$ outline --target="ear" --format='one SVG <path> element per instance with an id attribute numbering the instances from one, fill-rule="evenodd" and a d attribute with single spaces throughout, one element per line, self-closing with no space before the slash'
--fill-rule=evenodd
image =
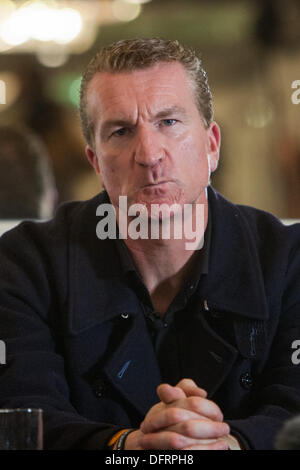
<path id="1" fill-rule="evenodd" d="M 207 131 L 208 135 L 208 152 L 207 150 L 210 166 L 211 172 L 214 172 L 217 168 L 219 159 L 219 155 L 221 140 L 221 134 L 220 129 L 217 123 L 213 121 L 210 125 Z"/>
<path id="2" fill-rule="evenodd" d="M 92 166 L 97 174 L 98 175 L 100 176 L 100 170 L 99 165 L 98 158 L 94 150 L 88 145 L 87 145 L 85 149 L 85 153 L 87 158 L 89 162 Z"/>

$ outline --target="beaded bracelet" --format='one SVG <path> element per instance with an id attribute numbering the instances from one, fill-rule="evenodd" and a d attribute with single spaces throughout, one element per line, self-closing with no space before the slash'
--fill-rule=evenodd
<path id="1" fill-rule="evenodd" d="M 118 439 L 116 445 L 116 449 L 114 450 L 124 450 L 125 440 L 128 435 L 132 432 L 136 430 L 137 429 L 131 429 L 127 430 L 123 433 L 121 435 Z"/>
<path id="2" fill-rule="evenodd" d="M 114 447 L 116 443 L 120 437 L 123 433 L 129 430 L 129 428 L 125 429 L 122 429 L 112 436 L 112 437 L 108 443 L 108 445 L 107 445 L 109 449 L 113 450 Z"/>

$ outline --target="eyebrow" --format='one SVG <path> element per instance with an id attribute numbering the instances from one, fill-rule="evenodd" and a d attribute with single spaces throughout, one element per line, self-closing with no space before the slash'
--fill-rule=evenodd
<path id="1" fill-rule="evenodd" d="M 133 125 L 132 121 L 124 119 L 111 119 L 106 121 L 105 121 L 102 127 L 101 132 L 102 136 L 105 136 L 110 129 L 114 127 L 129 127 L 133 126 Z M 152 120 L 161 119 L 166 118 L 171 115 L 176 115 L 180 114 L 184 116 L 188 115 L 187 114 L 185 109 L 179 106 L 172 106 L 162 110 L 155 114 Z"/>
<path id="2" fill-rule="evenodd" d="M 154 119 L 160 118 L 164 118 L 173 114 L 180 114 L 185 116 L 187 115 L 186 111 L 183 107 L 177 106 L 173 106 L 166 108 L 159 112 L 154 116 Z"/>
<path id="3" fill-rule="evenodd" d="M 132 122 L 128 120 L 114 119 L 110 120 L 105 121 L 101 129 L 101 135 L 104 136 L 105 136 L 110 129 L 114 127 L 125 127 L 132 126 Z"/>

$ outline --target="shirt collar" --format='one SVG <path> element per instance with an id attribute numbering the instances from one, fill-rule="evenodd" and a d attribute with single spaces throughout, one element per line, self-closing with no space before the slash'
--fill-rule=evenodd
<path id="1" fill-rule="evenodd" d="M 196 259 L 195 263 L 193 267 L 189 281 L 190 284 L 191 282 L 194 286 L 198 282 L 202 274 L 207 274 L 208 272 L 210 254 L 211 238 L 212 229 L 211 226 L 212 225 L 211 220 L 210 209 L 208 209 L 208 220 L 204 236 L 204 243 L 202 249 L 195 255 Z M 121 270 L 124 275 L 128 274 L 129 272 L 134 273 L 141 279 L 138 269 L 135 264 L 131 254 L 125 243 L 122 239 L 118 239 L 114 240 L 116 247 L 120 260 Z"/>

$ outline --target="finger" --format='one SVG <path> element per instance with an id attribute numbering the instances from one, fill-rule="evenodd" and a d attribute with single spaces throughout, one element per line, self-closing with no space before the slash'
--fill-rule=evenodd
<path id="1" fill-rule="evenodd" d="M 210 443 L 206 443 L 200 442 L 194 445 L 185 447 L 181 450 L 229 450 L 229 448 L 228 443 L 224 440 L 220 439 L 220 440 Z"/>
<path id="2" fill-rule="evenodd" d="M 217 405 L 213 402 L 200 397 L 190 397 L 188 398 L 180 399 L 166 405 L 161 402 L 153 407 L 147 415 L 140 427 L 141 431 L 145 433 L 151 433 L 176 424 L 182 422 L 192 419 L 196 419 L 207 420 L 215 422 L 223 422 L 223 416 Z"/>
<path id="3" fill-rule="evenodd" d="M 187 396 L 200 396 L 206 398 L 207 396 L 207 392 L 203 389 L 197 386 L 197 384 L 191 379 L 187 379 L 185 378 L 180 381 L 176 386 L 182 389 L 186 395 Z"/>
<path id="4" fill-rule="evenodd" d="M 193 439 L 186 437 L 174 432 L 163 431 L 159 432 L 146 434 L 140 439 L 139 443 L 143 450 L 149 450 L 153 449 L 160 450 L 179 450 L 189 446 L 197 445 L 197 441 Z"/>
<path id="5" fill-rule="evenodd" d="M 173 432 L 163 431 L 163 432 L 148 434 L 144 435 L 140 440 L 139 443 L 143 450 L 184 450 L 188 449 L 201 450 L 228 450 L 228 443 L 224 439 L 212 440 L 198 440 L 189 438 Z"/>
<path id="6" fill-rule="evenodd" d="M 172 402 L 186 397 L 185 393 L 184 392 L 181 388 L 170 386 L 172 385 L 166 384 L 160 384 L 157 389 L 157 393 L 161 401 L 167 404 L 172 403 Z"/>
<path id="7" fill-rule="evenodd" d="M 185 398 L 180 398 L 179 400 L 175 400 L 171 402 L 166 405 L 168 407 L 173 407 L 186 409 L 194 412 L 198 414 L 214 421 L 218 421 L 223 422 L 223 415 L 220 409 L 217 404 L 212 401 L 205 398 L 194 396 Z"/>
<path id="8" fill-rule="evenodd" d="M 223 437 L 230 433 L 230 427 L 225 423 L 217 422 L 209 420 L 194 419 L 191 419 L 178 423 L 165 429 L 165 431 L 177 432 L 178 434 L 198 440 L 201 439 L 215 439 Z"/>
<path id="9" fill-rule="evenodd" d="M 173 407 L 161 408 L 154 412 L 148 414 L 143 421 L 140 426 L 140 430 L 144 433 L 152 433 L 177 424 L 184 421 L 191 419 L 198 419 L 202 418 L 203 420 L 207 419 L 192 411 L 183 408 Z"/>
<path id="10" fill-rule="evenodd" d="M 202 416 L 204 416 L 214 421 L 218 421 L 223 422 L 223 415 L 218 405 L 214 402 L 205 398 L 192 396 L 184 400 L 179 400 L 178 402 L 174 402 L 174 406 L 179 406 L 186 407 L 190 410 L 198 413 Z"/>
<path id="11" fill-rule="evenodd" d="M 207 393 L 200 388 L 196 393 L 197 386 L 194 390 L 195 394 L 191 396 L 190 397 L 192 408 L 188 404 L 183 407 L 189 409 L 193 411 L 198 412 L 202 415 L 214 420 L 219 421 L 223 421 L 223 415 L 219 407 L 213 402 L 204 398 L 202 395 Z M 181 389 L 178 385 L 174 387 L 168 384 L 161 384 L 157 389 L 158 396 L 163 403 L 168 404 L 173 404 L 177 406 L 181 406 L 181 404 L 176 402 L 181 399 L 183 400 L 187 396 L 182 388 Z M 190 379 L 183 379 L 186 383 L 187 388 L 192 394 L 192 389 L 194 382 Z M 203 402 L 200 400 L 198 400 L 202 398 L 204 399 Z M 188 385 L 187 382 L 191 382 Z M 196 395 L 198 392 L 198 398 Z"/>

